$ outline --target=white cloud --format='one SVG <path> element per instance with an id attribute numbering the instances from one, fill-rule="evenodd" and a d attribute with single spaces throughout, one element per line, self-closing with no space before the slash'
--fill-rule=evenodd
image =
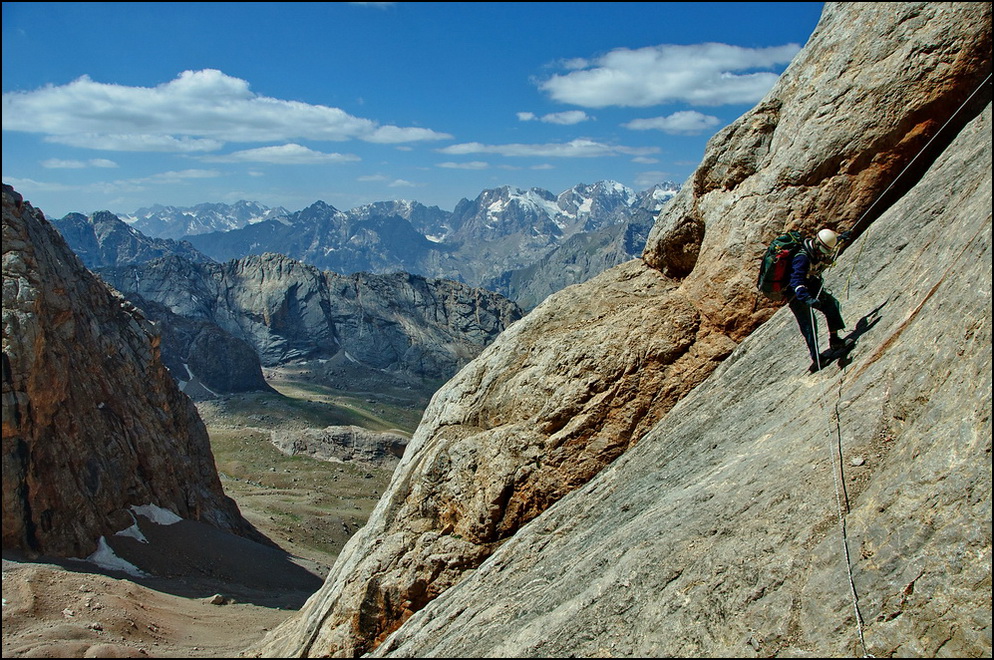
<path id="1" fill-rule="evenodd" d="M 175 183 L 187 179 L 200 179 L 215 178 L 221 175 L 217 170 L 189 169 L 180 171 L 171 171 L 155 174 L 148 177 L 132 180 L 136 182 L 149 183 Z"/>
<path id="2" fill-rule="evenodd" d="M 87 167 L 86 162 L 77 160 L 49 159 L 41 162 L 42 167 L 49 169 L 82 169 Z"/>
<path id="3" fill-rule="evenodd" d="M 216 170 L 189 169 L 180 171 L 169 171 L 155 174 L 145 177 L 96 182 L 78 185 L 47 181 L 41 181 L 4 176 L 4 181 L 16 189 L 31 190 L 35 193 L 40 192 L 68 192 L 110 194 L 115 194 L 123 192 L 133 192 L 146 190 L 149 186 L 181 183 L 190 180 L 198 180 L 220 177 L 221 173 Z"/>
<path id="4" fill-rule="evenodd" d="M 405 128 L 394 126 L 381 126 L 368 134 L 361 137 L 362 140 L 373 143 L 389 144 L 438 140 L 452 138 L 451 134 L 439 133 L 428 129 L 413 127 Z"/>
<path id="5" fill-rule="evenodd" d="M 85 161 L 77 160 L 72 160 L 56 159 L 52 158 L 41 162 L 42 167 L 50 169 L 70 169 L 99 168 L 114 168 L 118 167 L 116 162 L 106 159 L 90 159 Z"/>
<path id="6" fill-rule="evenodd" d="M 648 172 L 644 172 L 636 176 L 634 183 L 640 188 L 648 188 L 656 184 L 671 178 L 669 173 L 661 171 L 652 171 Z"/>
<path id="7" fill-rule="evenodd" d="M 248 82 L 207 68 L 200 71 L 185 71 L 172 81 L 153 87 L 132 87 L 95 82 L 86 75 L 63 86 L 47 86 L 31 92 L 7 92 L 3 94 L 2 118 L 4 130 L 46 134 L 51 141 L 92 148 L 135 151 L 214 151 L 226 142 L 272 142 L 305 139 L 333 141 L 358 140 L 380 143 L 412 142 L 447 139 L 451 136 L 423 128 L 383 126 L 372 120 L 352 116 L 338 108 L 261 96 L 251 91 Z"/>
<path id="8" fill-rule="evenodd" d="M 565 125 L 573 125 L 592 119 L 583 111 L 575 110 L 556 113 L 552 113 L 539 117 L 533 113 L 529 112 L 520 112 L 516 114 L 520 121 L 540 121 L 546 123 Z"/>
<path id="9" fill-rule="evenodd" d="M 766 94 L 779 76 L 768 69 L 787 64 L 800 49 L 796 44 L 765 48 L 747 48 L 717 43 L 692 45 L 662 45 L 637 49 L 616 49 L 594 60 L 573 60 L 563 65 L 570 73 L 553 76 L 538 86 L 554 100 L 581 106 L 598 108 L 612 106 L 640 107 L 679 102 L 703 106 L 755 103 Z"/>
<path id="10" fill-rule="evenodd" d="M 482 161 L 472 161 L 470 162 L 461 163 L 453 162 L 447 162 L 439 163 L 437 166 L 441 168 L 471 170 L 482 170 L 487 169 L 491 166 L 487 163 Z"/>
<path id="11" fill-rule="evenodd" d="M 62 135 L 49 135 L 44 138 L 46 142 L 81 148 L 110 151 L 189 153 L 214 151 L 222 147 L 224 143 L 218 140 L 183 137 L 179 138 L 165 135 L 133 134 L 110 134 L 81 133 Z"/>
<path id="12" fill-rule="evenodd" d="M 576 110 L 557 113 L 547 114 L 541 118 L 541 122 L 563 125 L 573 125 L 592 119 L 585 112 Z"/>
<path id="13" fill-rule="evenodd" d="M 695 135 L 712 129 L 721 123 L 717 117 L 703 114 L 696 111 L 679 111 L 670 115 L 645 119 L 636 119 L 622 125 L 632 130 L 659 130 L 665 133 L 681 135 Z"/>
<path id="14" fill-rule="evenodd" d="M 28 178 L 22 178 L 3 175 L 3 182 L 11 186 L 18 191 L 30 190 L 34 192 L 64 192 L 77 190 L 81 187 L 49 181 L 40 181 Z"/>
<path id="15" fill-rule="evenodd" d="M 298 144 L 292 143 L 283 145 L 264 147 L 239 151 L 226 155 L 202 157 L 205 162 L 242 162 L 265 163 L 281 165 L 335 163 L 353 162 L 361 160 L 359 157 L 351 154 L 325 153 L 313 150 Z"/>
<path id="16" fill-rule="evenodd" d="M 658 148 L 652 147 L 639 148 L 610 145 L 587 139 L 577 139 L 566 143 L 540 144 L 520 144 L 488 145 L 477 142 L 465 143 L 450 146 L 437 150 L 442 153 L 456 155 L 463 155 L 479 153 L 491 153 L 506 156 L 580 158 L 625 155 L 639 156 L 659 152 Z"/>

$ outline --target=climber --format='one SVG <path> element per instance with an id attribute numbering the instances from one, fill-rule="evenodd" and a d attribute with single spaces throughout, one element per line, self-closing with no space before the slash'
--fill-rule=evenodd
<path id="1" fill-rule="evenodd" d="M 846 326 L 842 317 L 840 304 L 823 286 L 821 274 L 833 261 L 842 243 L 849 239 L 849 231 L 838 234 L 830 229 L 822 229 L 813 237 L 804 238 L 801 247 L 794 256 L 791 263 L 788 304 L 795 317 L 812 359 L 809 371 L 813 373 L 821 369 L 822 361 L 818 346 L 814 310 L 820 311 L 825 317 L 828 326 L 830 350 L 837 351 L 847 347 L 847 342 L 838 336 Z"/>

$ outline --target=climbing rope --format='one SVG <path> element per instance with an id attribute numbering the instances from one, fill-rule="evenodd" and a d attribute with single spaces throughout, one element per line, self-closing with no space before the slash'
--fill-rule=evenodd
<path id="1" fill-rule="evenodd" d="M 852 563 L 848 543 L 846 516 L 849 512 L 849 506 L 848 495 L 845 489 L 844 468 L 844 460 L 842 446 L 842 437 L 841 420 L 838 406 L 842 396 L 842 379 L 839 379 L 838 398 L 834 406 L 837 443 L 834 451 L 830 452 L 832 462 L 839 523 L 852 604 L 856 622 L 858 638 L 862 649 L 863 657 L 872 657 L 867 650 L 864 634 L 863 620 L 859 607 L 859 601 L 852 570 Z M 838 467 L 836 468 L 836 453 L 838 458 Z"/>
<path id="2" fill-rule="evenodd" d="M 875 657 L 868 653 L 864 633 L 864 622 L 859 607 L 859 599 L 853 575 L 851 555 L 849 551 L 846 518 L 849 511 L 848 495 L 845 490 L 844 460 L 841 421 L 839 407 L 843 394 L 842 389 L 844 378 L 838 380 L 838 394 L 834 406 L 834 417 L 836 433 L 836 443 L 830 452 L 836 496 L 838 517 L 842 544 L 858 638 L 862 651 L 862 657 Z M 902 177 L 962 110 L 991 79 L 991 73 L 987 76 L 905 166 L 901 171 L 864 211 L 849 230 L 854 231 L 867 217 L 872 210 L 890 191 Z M 862 243 L 846 279 L 846 297 L 848 300 L 851 277 L 869 240 L 867 235 Z M 813 308 L 809 308 L 815 345 L 819 345 L 816 319 Z M 836 247 L 827 269 L 833 267 L 841 246 L 841 241 Z M 823 277 L 815 298 L 819 298 L 824 286 Z M 820 356 L 816 351 L 816 367 L 821 370 Z"/>
<path id="3" fill-rule="evenodd" d="M 811 333 L 814 340 L 815 352 L 815 362 L 817 371 L 820 371 L 822 367 L 820 357 L 820 353 L 816 348 L 820 346 L 818 332 L 817 320 L 815 316 L 813 307 L 809 306 L 808 308 L 811 327 Z M 819 287 L 818 295 L 820 295 L 821 291 L 821 287 Z"/>
<path id="4" fill-rule="evenodd" d="M 932 143 L 960 113 L 963 109 L 992 78 L 990 72 L 987 76 L 950 116 L 946 121 L 905 166 L 881 194 L 877 196 L 851 227 L 849 231 L 854 231 L 864 221 L 871 211 L 880 202 Z M 861 244 L 860 249 L 855 258 L 846 279 L 846 296 L 848 300 L 850 283 L 852 275 L 861 258 L 866 245 L 869 241 L 867 237 Z M 832 257 L 832 265 L 841 247 L 841 243 L 836 247 Z"/>

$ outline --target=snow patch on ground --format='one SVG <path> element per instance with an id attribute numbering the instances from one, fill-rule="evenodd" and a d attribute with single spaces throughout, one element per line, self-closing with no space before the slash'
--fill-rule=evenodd
<path id="1" fill-rule="evenodd" d="M 132 506 L 131 509 L 135 514 L 141 515 L 153 522 L 157 524 L 165 526 L 175 524 L 183 520 L 181 517 L 171 511 L 152 504 L 140 506 Z"/>
<path id="2" fill-rule="evenodd" d="M 147 539 L 142 532 L 136 520 L 135 523 L 129 527 L 116 533 L 115 536 L 120 536 L 133 538 L 141 543 L 145 544 L 149 543 Z"/>
<path id="3" fill-rule="evenodd" d="M 149 575 L 130 563 L 117 556 L 107 543 L 105 537 L 100 537 L 97 550 L 87 558 L 87 561 L 107 570 L 119 571 L 134 577 L 149 577 Z"/>

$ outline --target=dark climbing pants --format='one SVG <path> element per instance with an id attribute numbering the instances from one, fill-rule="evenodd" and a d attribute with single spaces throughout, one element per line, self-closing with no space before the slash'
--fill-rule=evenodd
<path id="1" fill-rule="evenodd" d="M 814 316 L 815 309 L 793 297 L 789 302 L 789 306 L 795 317 L 799 328 L 809 350 L 810 355 L 813 362 L 818 360 L 819 351 L 816 333 L 816 322 Z M 825 316 L 829 332 L 838 332 L 845 328 L 846 326 L 841 314 L 840 303 L 829 293 L 823 290 L 819 293 L 817 310 Z"/>

